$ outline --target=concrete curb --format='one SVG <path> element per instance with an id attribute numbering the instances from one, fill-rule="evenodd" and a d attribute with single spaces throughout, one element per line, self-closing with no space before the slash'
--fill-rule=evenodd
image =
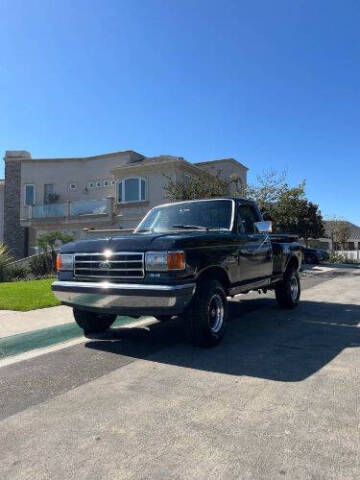
<path id="1" fill-rule="evenodd" d="M 4 310 L 0 310 L 0 338 L 4 338 L 10 336 L 19 334 L 32 332 L 41 329 L 73 322 L 72 309 L 69 307 L 60 305 L 62 306 L 51 307 L 23 312 Z"/>

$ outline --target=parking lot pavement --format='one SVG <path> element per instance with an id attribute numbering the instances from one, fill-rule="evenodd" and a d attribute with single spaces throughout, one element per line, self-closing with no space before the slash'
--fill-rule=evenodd
<path id="1" fill-rule="evenodd" d="M 94 338 L 78 345 L 0 369 L 0 430 L 2 479 L 62 479 L 67 478 L 112 479 L 284 479 L 358 479 L 360 470 L 359 401 L 360 329 L 360 276 L 350 273 L 316 283 L 304 291 L 301 305 L 294 311 L 278 310 L 271 295 L 242 297 L 230 304 L 230 320 L 226 338 L 218 348 L 207 350 L 196 349 L 184 342 L 183 330 L 177 321 L 139 327 L 114 329 L 102 338 Z"/>

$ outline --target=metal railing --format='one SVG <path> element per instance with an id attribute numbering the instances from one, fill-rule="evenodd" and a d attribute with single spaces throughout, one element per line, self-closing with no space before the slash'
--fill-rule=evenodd
<path id="1" fill-rule="evenodd" d="M 336 253 L 344 257 L 348 260 L 352 261 L 356 263 L 360 263 L 360 250 L 337 250 Z"/>
<path id="2" fill-rule="evenodd" d="M 38 219 L 52 217 L 66 217 L 67 204 L 63 203 L 61 204 L 52 204 L 36 205 L 32 207 L 32 217 L 30 218 Z"/>
<path id="3" fill-rule="evenodd" d="M 107 197 L 109 198 L 96 200 L 86 200 L 73 202 L 69 201 L 65 203 L 59 203 L 36 205 L 28 207 L 28 213 L 27 217 L 29 220 L 34 219 L 54 218 L 65 217 L 65 218 L 72 217 L 78 217 L 90 215 L 112 215 L 113 205 L 113 197 Z"/>
<path id="4" fill-rule="evenodd" d="M 100 200 L 87 200 L 75 202 L 70 202 L 70 216 L 92 215 L 101 214 L 107 213 L 107 202 L 105 198 Z"/>

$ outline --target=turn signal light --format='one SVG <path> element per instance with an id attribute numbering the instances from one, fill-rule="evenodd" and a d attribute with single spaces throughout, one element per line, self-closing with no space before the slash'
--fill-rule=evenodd
<path id="1" fill-rule="evenodd" d="M 178 251 L 180 252 L 168 252 L 168 259 L 167 257 L 168 263 L 168 270 L 184 270 L 185 268 L 185 255 L 183 251 Z"/>
<path id="2" fill-rule="evenodd" d="M 61 267 L 61 255 L 59 254 L 57 254 L 56 263 L 56 271 L 60 271 Z"/>

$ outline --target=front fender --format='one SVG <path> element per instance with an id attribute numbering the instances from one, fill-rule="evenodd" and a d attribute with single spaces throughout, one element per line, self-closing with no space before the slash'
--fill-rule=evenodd
<path id="1" fill-rule="evenodd" d="M 219 280 L 223 284 L 226 289 L 231 285 L 231 281 L 228 274 L 227 270 L 223 267 L 218 265 L 211 265 L 204 268 L 198 271 L 195 278 L 197 283 L 203 279 L 215 278 Z"/>

